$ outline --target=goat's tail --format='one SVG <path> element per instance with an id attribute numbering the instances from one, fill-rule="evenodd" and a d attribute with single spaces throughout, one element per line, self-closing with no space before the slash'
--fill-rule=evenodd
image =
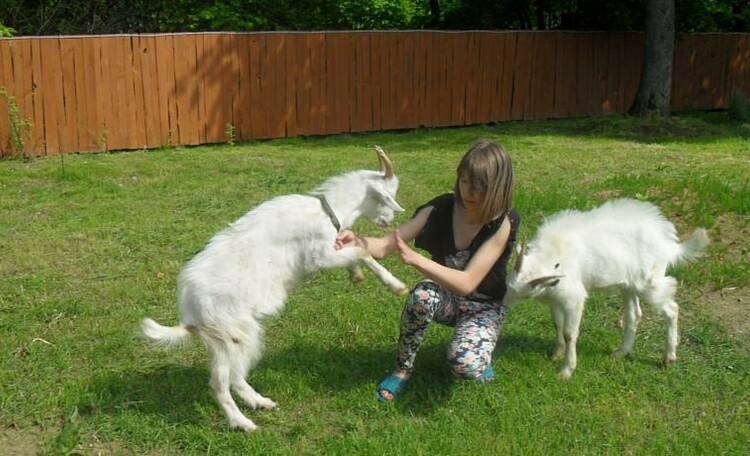
<path id="1" fill-rule="evenodd" d="M 706 247 L 711 243 L 707 232 L 704 228 L 697 228 L 686 241 L 680 244 L 680 261 L 692 261 L 704 255 Z"/>
<path id="2" fill-rule="evenodd" d="M 151 342 L 158 346 L 168 347 L 185 344 L 191 335 L 191 328 L 182 324 L 172 327 L 167 327 L 159 324 L 151 318 L 144 318 L 141 322 L 141 328 L 144 335 Z"/>

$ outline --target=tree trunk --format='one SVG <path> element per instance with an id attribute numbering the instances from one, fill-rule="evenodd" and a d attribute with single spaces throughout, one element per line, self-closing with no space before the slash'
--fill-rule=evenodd
<path id="1" fill-rule="evenodd" d="M 668 116 L 670 112 L 672 73 L 674 49 L 674 30 L 675 4 L 674 0 L 648 0 L 646 13 L 645 52 L 638 91 L 628 113 L 632 115 L 655 115 Z"/>

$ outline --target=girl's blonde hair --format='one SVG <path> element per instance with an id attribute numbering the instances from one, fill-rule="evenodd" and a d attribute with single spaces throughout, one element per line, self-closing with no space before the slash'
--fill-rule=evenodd
<path id="1" fill-rule="evenodd" d="M 473 191 L 479 191 L 484 192 L 484 198 L 479 207 L 480 223 L 488 223 L 497 217 L 506 215 L 511 210 L 515 184 L 514 173 L 510 157 L 506 150 L 501 146 L 486 139 L 479 139 L 470 147 L 461 160 L 457 168 L 457 177 L 454 187 L 454 192 L 458 204 L 464 205 L 460 192 L 459 182 L 462 176 L 466 176 Z"/>

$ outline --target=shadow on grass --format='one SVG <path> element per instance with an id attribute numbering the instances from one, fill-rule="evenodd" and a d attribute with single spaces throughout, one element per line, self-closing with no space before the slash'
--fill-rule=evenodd
<path id="1" fill-rule="evenodd" d="M 395 363 L 396 349 L 372 349 L 353 346 L 307 344 L 303 341 L 281 351 L 271 352 L 248 375 L 248 382 L 261 393 L 275 399 L 286 396 L 307 395 L 344 395 L 353 390 L 372 390 L 361 401 L 374 401 L 376 384 L 390 373 Z M 141 414 L 157 416 L 167 422 L 175 424 L 200 424 L 205 422 L 205 416 L 200 413 L 202 408 L 218 408 L 208 384 L 210 373 L 206 365 L 184 365 L 169 363 L 146 370 L 131 370 L 123 372 L 105 372 L 94 376 L 87 390 L 92 399 L 79 404 L 79 411 L 83 414 L 105 413 L 115 415 L 130 411 Z M 450 400 L 455 383 L 462 381 L 454 377 L 446 361 L 445 353 L 447 340 L 436 343 L 425 344 L 418 354 L 414 373 L 398 401 L 394 404 L 395 409 L 410 414 L 427 415 Z M 529 352 L 547 353 L 550 341 L 532 337 L 513 335 L 502 338 L 492 360 L 496 364 L 501 357 L 520 358 Z M 244 412 L 249 410 L 237 400 Z"/>

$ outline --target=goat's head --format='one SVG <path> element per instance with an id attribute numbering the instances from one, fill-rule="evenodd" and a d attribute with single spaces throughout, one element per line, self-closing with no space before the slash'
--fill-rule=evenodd
<path id="1" fill-rule="evenodd" d="M 369 219 L 375 224 L 383 227 L 389 225 L 393 220 L 395 215 L 394 212 L 401 212 L 405 210 L 397 203 L 395 199 L 399 184 L 398 180 L 393 171 L 393 166 L 390 160 L 382 148 L 377 146 L 375 147 L 380 163 L 380 173 L 372 173 L 372 177 L 367 183 L 367 193 L 365 203 L 362 209 L 362 215 Z"/>
<path id="2" fill-rule="evenodd" d="M 551 249 L 542 249 L 532 244 L 529 249 L 523 240 L 517 247 L 517 254 L 515 267 L 507 274 L 507 292 L 505 298 L 505 305 L 512 305 L 523 299 L 533 299 L 547 290 L 558 285 L 565 275 L 561 273 L 561 264 L 558 255 L 553 251 L 547 252 Z"/>

